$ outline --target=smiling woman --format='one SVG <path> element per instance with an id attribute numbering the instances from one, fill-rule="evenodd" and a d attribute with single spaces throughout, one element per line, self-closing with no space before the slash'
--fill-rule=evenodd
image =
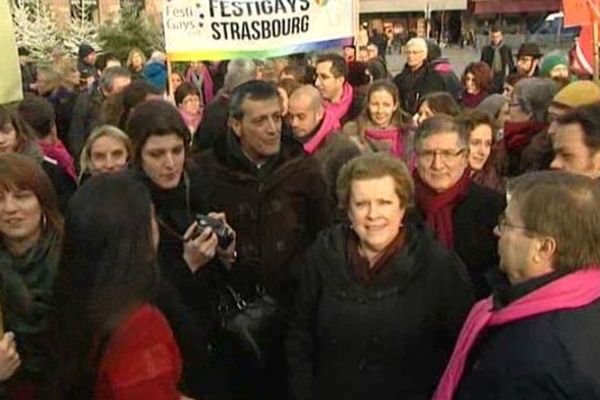
<path id="1" fill-rule="evenodd" d="M 38 389 L 47 385 L 49 349 L 43 345 L 43 339 L 47 335 L 55 277 L 57 272 L 63 225 L 56 196 L 48 177 L 36 162 L 25 156 L 14 154 L 0 155 L 0 285 L 6 330 L 14 332 L 22 362 L 18 375 L 8 381 L 8 399 L 23 399 L 23 393 L 38 393 Z"/>
<path id="2" fill-rule="evenodd" d="M 297 399 L 323 399 L 342 398 L 348 400 L 372 398 L 380 400 L 396 399 L 399 392 L 407 398 L 427 398 L 431 396 L 432 386 L 450 352 L 453 340 L 472 300 L 471 289 L 462 264 L 455 255 L 440 246 L 422 226 L 412 224 L 405 216 L 406 210 L 412 206 L 413 184 L 406 165 L 400 160 L 384 154 L 371 154 L 354 158 L 341 169 L 338 181 L 339 206 L 348 214 L 351 225 L 341 224 L 324 231 L 308 251 L 302 270 L 296 298 L 297 307 L 287 343 L 291 374 L 291 387 Z"/>

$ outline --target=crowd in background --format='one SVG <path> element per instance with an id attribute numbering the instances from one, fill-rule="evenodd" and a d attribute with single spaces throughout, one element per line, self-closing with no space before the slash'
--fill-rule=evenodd
<path id="1" fill-rule="evenodd" d="M 396 76 L 390 76 L 385 57 L 389 44 L 382 33 L 361 33 L 357 45 L 326 53 L 294 55 L 266 60 L 241 59 L 180 64 L 168 75 L 165 54 L 132 48 L 126 61 L 81 43 L 76 62 L 57 50 L 45 64 L 33 65 L 25 48 L 19 50 L 25 99 L 15 105 L 0 105 L 0 300 L 4 331 L 0 343 L 0 398 L 13 399 L 412 399 L 460 400 L 479 399 L 600 399 L 600 255 L 597 250 L 600 239 L 600 86 L 576 75 L 569 57 L 555 50 L 543 55 L 536 43 L 523 43 L 515 52 L 504 43 L 500 26 L 494 26 L 480 58 L 458 75 L 437 44 L 413 37 L 405 45 L 406 65 Z"/>

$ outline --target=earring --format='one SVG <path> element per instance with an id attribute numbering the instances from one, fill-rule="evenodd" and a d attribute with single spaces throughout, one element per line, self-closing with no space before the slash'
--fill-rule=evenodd
<path id="1" fill-rule="evenodd" d="M 45 214 L 42 214 L 41 222 L 42 226 L 42 229 L 45 231 L 47 227 L 47 218 Z"/>

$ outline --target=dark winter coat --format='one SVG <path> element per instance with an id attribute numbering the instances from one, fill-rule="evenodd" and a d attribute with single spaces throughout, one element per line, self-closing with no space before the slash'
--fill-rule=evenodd
<path id="1" fill-rule="evenodd" d="M 57 196 L 61 210 L 66 210 L 68 201 L 77 189 L 77 184 L 64 170 L 57 165 L 55 160 L 44 157 L 40 165 L 50 180 Z"/>
<path id="2" fill-rule="evenodd" d="M 201 154 L 195 160 L 199 168 L 200 184 L 197 190 L 205 212 L 214 211 L 225 213 L 228 222 L 236 232 L 237 246 L 237 259 L 233 272 L 252 280 L 257 279 L 266 285 L 270 292 L 281 301 L 291 301 L 291 293 L 287 284 L 293 281 L 291 271 L 294 260 L 313 242 L 318 232 L 329 223 L 331 217 L 325 182 L 321 173 L 319 163 L 314 159 L 305 157 L 303 149 L 297 142 L 283 134 L 280 152 L 259 169 L 254 166 L 244 155 L 234 134 L 230 132 L 218 137 L 212 149 Z"/>
<path id="3" fill-rule="evenodd" d="M 293 319 L 287 342 L 288 357 L 291 371 L 291 386 L 296 400 L 325 399 L 363 400 L 367 399 L 388 400 L 425 400 L 430 398 L 448 359 L 463 322 L 473 301 L 471 288 L 462 263 L 454 254 L 442 248 L 426 229 L 408 223 L 405 244 L 380 274 L 376 276 L 369 286 L 364 286 L 354 275 L 347 261 L 346 245 L 351 229 L 346 225 L 337 225 L 323 232 L 307 253 L 296 298 L 296 314 Z"/>
<path id="4" fill-rule="evenodd" d="M 454 249 L 466 266 L 474 288 L 476 298 L 480 299 L 489 295 L 495 283 L 496 274 L 494 272 L 498 266 L 497 239 L 493 232 L 498 220 L 499 215 L 504 211 L 505 201 L 501 194 L 493 190 L 471 183 L 466 197 L 454 207 L 452 220 L 454 239 Z"/>
<path id="5" fill-rule="evenodd" d="M 454 400 L 596 400 L 600 398 L 600 308 L 600 299 L 589 305 L 578 309 L 548 312 L 488 329 L 487 333 L 471 351 Z M 558 277 L 555 273 L 506 289 L 494 298 L 495 306 L 501 306 L 498 301 L 499 295 L 514 301 L 539 288 Z"/>
<path id="6" fill-rule="evenodd" d="M 407 64 L 401 72 L 392 79 L 398 88 L 400 96 L 400 104 L 402 109 L 412 115 L 417 112 L 417 107 L 420 100 L 429 93 L 441 91 L 446 91 L 446 87 L 444 81 L 440 75 L 433 71 L 427 63 L 415 71 L 411 69 Z"/>
<path id="7" fill-rule="evenodd" d="M 206 107 L 204 111 L 202 120 L 194 135 L 193 144 L 193 153 L 198 153 L 210 149 L 215 141 L 220 135 L 224 135 L 228 129 L 229 96 L 222 91 L 220 91 L 210 103 Z"/>
<path id="8" fill-rule="evenodd" d="M 102 103 L 105 97 L 101 92 L 99 88 L 95 86 L 93 91 L 81 93 L 76 100 L 73 110 L 73 114 L 68 135 L 68 143 L 70 152 L 77 161 L 86 141 L 93 128 L 97 126 L 100 122 L 100 115 Z"/>
<path id="9" fill-rule="evenodd" d="M 502 43 L 499 50 L 502 63 L 502 72 L 494 74 L 494 89 L 497 91 L 501 91 L 504 80 L 508 74 L 509 74 L 516 68 L 514 58 L 510 46 Z M 486 63 L 491 68 L 493 68 L 493 62 L 495 51 L 494 47 L 490 44 L 483 47 L 481 54 L 481 61 Z"/>

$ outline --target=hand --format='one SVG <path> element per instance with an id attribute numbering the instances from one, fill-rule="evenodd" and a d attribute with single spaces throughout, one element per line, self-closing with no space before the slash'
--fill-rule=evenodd
<path id="1" fill-rule="evenodd" d="M 235 252 L 236 244 L 236 233 L 227 222 L 225 213 L 217 213 L 213 212 L 208 214 L 209 217 L 216 219 L 222 222 L 229 228 L 233 235 L 233 239 L 229 246 L 225 250 L 217 246 L 217 253 L 221 259 L 231 264 L 231 263 L 235 262 L 236 256 L 236 250 Z"/>
<path id="2" fill-rule="evenodd" d="M 198 237 L 192 238 L 194 233 L 198 227 L 197 222 L 194 222 L 187 230 L 184 235 L 184 246 L 183 257 L 191 271 L 195 273 L 198 269 L 207 264 L 214 258 L 218 244 L 218 240 L 211 228 L 205 228 Z"/>
<path id="3" fill-rule="evenodd" d="M 4 381 L 11 377 L 20 366 L 21 362 L 19 355 L 16 350 L 16 344 L 14 338 L 14 334 L 11 332 L 6 332 L 0 341 L 0 381 Z"/>

